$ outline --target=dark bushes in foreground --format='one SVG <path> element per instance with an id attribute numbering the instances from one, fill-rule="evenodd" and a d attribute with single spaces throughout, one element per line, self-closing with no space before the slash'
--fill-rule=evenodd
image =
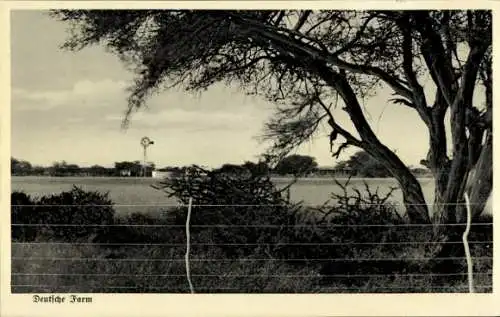
<path id="1" fill-rule="evenodd" d="M 395 187 L 382 196 L 377 189 L 372 189 L 365 183 L 364 190 L 356 188 L 348 190 L 349 182 L 336 184 L 342 189 L 340 193 L 333 194 L 331 203 L 315 208 L 304 207 L 299 204 L 293 204 L 283 197 L 283 190 L 277 190 L 268 178 L 249 174 L 227 175 L 223 173 L 208 172 L 194 166 L 189 175 L 163 182 L 162 188 L 185 205 L 192 197 L 194 206 L 191 219 L 193 237 L 191 242 L 216 246 L 228 258 L 239 258 L 251 256 L 276 259 L 292 265 L 316 267 L 323 275 L 344 274 L 407 274 L 430 273 L 436 264 L 428 258 L 438 241 L 434 241 L 432 226 L 412 226 L 389 200 Z M 178 208 L 169 212 L 175 226 L 183 228 L 186 218 L 186 208 Z M 472 228 L 470 240 L 485 234 L 491 238 L 491 228 L 479 225 Z M 445 259 L 445 264 L 449 266 L 464 272 L 465 259 Z"/>
<path id="2" fill-rule="evenodd" d="M 11 197 L 11 205 L 12 241 L 32 241 L 41 236 L 59 241 L 73 242 L 83 240 L 88 240 L 92 241 L 95 237 L 106 234 L 110 228 L 106 226 L 114 223 L 114 212 L 113 204 L 107 193 L 101 193 L 94 191 L 86 191 L 78 187 L 74 186 L 70 191 L 34 198 L 22 192 L 12 192 Z"/>
<path id="3" fill-rule="evenodd" d="M 338 184 L 344 191 L 332 196 L 332 203 L 313 208 L 290 203 L 266 177 L 247 175 L 203 174 L 195 172 L 192 176 L 165 182 L 162 187 L 185 204 L 193 197 L 191 224 L 191 249 L 193 280 L 196 288 L 216 291 L 225 287 L 231 288 L 231 292 L 327 292 L 330 287 L 363 291 L 388 292 L 387 285 L 397 285 L 395 292 L 405 291 L 406 286 L 414 291 L 433 291 L 432 287 L 445 287 L 451 291 L 465 283 L 465 274 L 448 275 L 438 280 L 432 277 L 432 266 L 426 258 L 433 245 L 431 227 L 412 227 L 388 200 L 390 194 L 382 196 L 366 186 L 364 192 L 360 190 L 348 191 L 347 184 Z M 186 292 L 184 265 L 186 206 L 164 210 L 159 217 L 138 213 L 123 217 L 114 217 L 112 203 L 106 195 L 74 188 L 70 192 L 34 199 L 22 193 L 12 193 L 12 224 L 50 224 L 71 223 L 79 226 L 64 228 L 39 226 L 35 227 L 12 226 L 13 241 L 49 240 L 75 242 L 85 240 L 102 243 L 91 252 L 93 257 L 109 259 L 147 259 L 143 262 L 88 262 L 84 271 L 90 273 L 114 273 L 136 275 L 128 279 L 115 277 L 105 281 L 112 288 L 102 289 L 98 280 L 93 282 L 92 291 L 117 292 L 111 285 L 125 285 L 122 291 L 159 292 Z M 491 219 L 484 217 L 481 224 L 473 226 L 469 237 L 473 256 L 485 258 L 474 260 L 475 271 L 486 290 L 491 281 L 492 233 Z M 151 288 L 151 280 L 140 276 L 136 273 L 162 275 L 163 288 Z M 465 259 L 455 259 L 453 264 L 462 266 L 461 274 L 466 272 Z M 16 252 L 42 252 L 41 249 L 23 249 Z M 81 226 L 84 224 L 112 224 L 115 226 Z M 72 264 L 67 269 L 72 272 L 78 269 Z M 58 270 L 64 270 L 58 262 Z"/>

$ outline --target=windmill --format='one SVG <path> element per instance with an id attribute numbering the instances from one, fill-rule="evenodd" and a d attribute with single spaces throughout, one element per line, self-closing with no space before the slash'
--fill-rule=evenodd
<path id="1" fill-rule="evenodd" d="M 143 156 L 144 154 L 143 161 L 143 177 L 147 176 L 146 175 L 147 156 L 147 148 L 154 143 L 150 138 L 145 136 L 145 137 L 142 138 L 140 143 L 143 148 Z"/>

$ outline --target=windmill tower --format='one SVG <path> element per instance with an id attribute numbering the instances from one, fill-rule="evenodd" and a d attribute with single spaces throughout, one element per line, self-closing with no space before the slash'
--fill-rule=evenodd
<path id="1" fill-rule="evenodd" d="M 147 158 L 147 148 L 154 143 L 150 138 L 145 136 L 145 137 L 142 138 L 140 143 L 143 148 L 143 161 L 142 176 L 144 177 L 146 176 Z"/>

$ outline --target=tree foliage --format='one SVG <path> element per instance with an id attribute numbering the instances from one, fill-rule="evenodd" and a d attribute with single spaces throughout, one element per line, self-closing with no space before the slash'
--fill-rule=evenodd
<path id="1" fill-rule="evenodd" d="M 339 162 L 339 164 L 335 167 L 341 171 L 344 167 L 349 169 L 350 175 L 354 176 L 363 177 L 390 177 L 392 176 L 385 166 L 376 159 L 366 152 L 362 151 L 358 151 L 349 158 L 348 160 Z"/>
<path id="2" fill-rule="evenodd" d="M 50 168 L 49 167 L 49 172 L 51 176 L 73 176 L 78 175 L 80 171 L 80 167 L 76 164 L 69 164 L 65 161 L 64 160 L 60 162 L 54 162 Z"/>
<path id="3" fill-rule="evenodd" d="M 149 175 L 151 176 L 152 171 L 155 167 L 154 164 L 149 164 L 145 166 L 139 161 L 122 161 L 120 162 L 115 162 L 115 171 L 119 176 L 122 170 L 123 171 L 128 171 L 130 172 L 130 176 L 142 176 L 145 171 L 145 175 Z"/>
<path id="4" fill-rule="evenodd" d="M 294 154 L 295 155 L 290 155 L 283 158 L 279 161 L 273 171 L 280 175 L 303 175 L 307 173 L 312 172 L 318 167 L 318 165 L 314 157 Z"/>
<path id="5" fill-rule="evenodd" d="M 11 157 L 11 174 L 14 175 L 22 175 L 22 176 L 31 174 L 33 168 L 30 162 L 22 160 L 21 160 Z"/>
<path id="6" fill-rule="evenodd" d="M 332 155 L 336 158 L 342 150 L 350 146 L 359 147 L 377 159 L 400 183 L 409 218 L 416 222 L 431 222 L 421 188 L 414 176 L 398 157 L 378 139 L 365 117 L 362 101 L 376 92 L 381 84 L 394 91 L 393 103 L 416 112 L 427 127 L 429 138 L 428 166 L 436 179 L 435 223 L 459 221 L 457 214 L 464 192 L 470 193 L 475 216 L 480 213 L 491 190 L 491 121 L 492 97 L 491 72 L 492 16 L 490 11 L 480 10 L 456 11 L 392 11 L 230 10 L 59 10 L 51 13 L 56 18 L 73 26 L 71 36 L 63 47 L 74 50 L 100 43 L 136 70 L 136 80 L 130 91 L 126 119 L 134 111 L 143 106 L 148 96 L 169 87 L 181 86 L 188 90 L 203 90 L 218 82 L 237 84 L 249 93 L 258 94 L 277 104 L 277 112 L 266 126 L 264 138 L 272 141 L 271 154 L 278 160 L 295 148 L 313 137 L 325 121 L 329 130 Z M 338 108 L 347 113 L 354 127 L 354 132 L 338 124 L 335 114 Z M 452 152 L 448 153 L 444 118 L 449 111 L 450 117 Z M 473 104 L 477 85 L 483 86 L 484 105 Z M 434 96 L 429 96 L 422 83 L 427 77 L 436 89 Z"/>
<path id="7" fill-rule="evenodd" d="M 12 239 L 16 241 L 33 241 L 43 236 L 66 242 L 86 241 L 91 242 L 99 236 L 106 235 L 110 229 L 107 225 L 113 225 L 115 211 L 112 202 L 109 197 L 109 193 L 102 193 L 95 191 L 86 191 L 74 185 L 71 190 L 51 195 L 46 195 L 34 198 L 22 192 L 11 192 L 12 206 L 11 210 L 12 224 Z"/>

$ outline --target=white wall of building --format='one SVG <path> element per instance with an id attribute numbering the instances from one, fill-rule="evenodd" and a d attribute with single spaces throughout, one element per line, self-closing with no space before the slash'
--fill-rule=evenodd
<path id="1" fill-rule="evenodd" d="M 171 176 L 171 172 L 165 171 L 152 171 L 152 178 L 166 178 Z"/>

